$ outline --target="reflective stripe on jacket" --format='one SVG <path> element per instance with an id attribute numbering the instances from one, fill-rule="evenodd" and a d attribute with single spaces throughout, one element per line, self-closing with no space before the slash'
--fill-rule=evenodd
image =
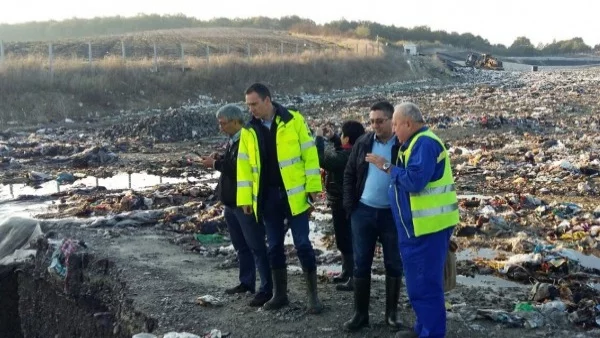
<path id="1" fill-rule="evenodd" d="M 297 111 L 289 110 L 274 102 L 275 107 L 277 112 L 274 119 L 276 127 L 276 142 L 277 158 L 281 175 L 292 215 L 297 215 L 307 210 L 310 206 L 307 200 L 307 193 L 321 192 L 322 188 L 318 156 L 314 140 L 301 114 Z M 237 161 L 237 206 L 249 205 L 253 206 L 254 213 L 258 220 L 260 210 L 259 205 L 261 186 L 261 166 L 265 164 L 260 159 L 265 147 L 261 143 L 267 135 L 260 135 L 259 120 L 254 119 L 243 128 L 240 137 L 240 142 Z"/>
<path id="2" fill-rule="evenodd" d="M 404 171 L 410 161 L 413 148 L 420 138 L 425 137 L 435 140 L 440 145 L 442 150 L 437 157 L 432 160 L 434 166 L 440 166 L 443 160 L 443 170 L 439 167 L 443 173 L 440 177 L 427 183 L 424 188 L 417 191 L 408 192 L 392 180 L 390 195 L 393 199 L 391 204 L 396 206 L 393 211 L 399 223 L 398 230 L 402 237 L 420 236 L 440 231 L 459 223 L 459 215 L 457 197 L 448 153 L 441 140 L 432 132 L 428 129 L 424 129 L 412 137 L 408 146 L 404 151 L 399 151 L 396 165 Z M 408 196 L 408 203 L 404 202 Z"/>

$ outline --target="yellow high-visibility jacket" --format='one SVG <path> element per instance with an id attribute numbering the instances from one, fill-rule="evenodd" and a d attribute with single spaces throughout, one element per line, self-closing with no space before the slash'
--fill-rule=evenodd
<path id="1" fill-rule="evenodd" d="M 276 152 L 281 176 L 292 216 L 297 215 L 308 210 L 310 206 L 307 197 L 308 193 L 321 192 L 322 189 L 318 156 L 313 137 L 301 114 L 297 111 L 289 110 L 274 102 L 276 113 L 273 122 L 276 126 Z M 255 217 L 259 218 L 259 204 L 262 190 L 261 173 L 262 167 L 265 163 L 262 154 L 266 151 L 264 141 L 270 135 L 259 135 L 263 133 L 260 120 L 253 118 L 241 131 L 237 162 L 237 206 L 252 205 Z"/>

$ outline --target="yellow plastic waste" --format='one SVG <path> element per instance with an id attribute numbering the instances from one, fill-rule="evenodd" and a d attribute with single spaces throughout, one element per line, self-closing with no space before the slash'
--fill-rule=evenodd
<path id="1" fill-rule="evenodd" d="M 566 233 L 560 236 L 560 239 L 563 240 L 579 240 L 584 239 L 587 235 L 585 232 L 581 231 L 576 231 L 578 232 L 570 233 Z"/>

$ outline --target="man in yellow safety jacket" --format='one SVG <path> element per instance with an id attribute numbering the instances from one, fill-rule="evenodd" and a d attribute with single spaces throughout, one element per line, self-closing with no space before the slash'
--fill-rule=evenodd
<path id="1" fill-rule="evenodd" d="M 391 163 L 376 155 L 368 154 L 367 161 L 374 164 L 382 170 L 390 174 L 389 196 L 399 238 L 399 248 L 402 258 L 408 296 L 416 315 L 416 322 L 413 331 L 406 330 L 398 333 L 396 337 L 400 338 L 423 337 L 446 337 L 446 313 L 444 297 L 444 269 L 453 228 L 459 223 L 459 211 L 456 191 L 448 153 L 442 141 L 426 126 L 421 111 L 415 104 L 407 102 L 396 106 L 392 121 L 395 133 L 402 145 L 395 160 Z"/>
<path id="2" fill-rule="evenodd" d="M 317 281 L 315 253 L 309 238 L 309 214 L 312 202 L 322 189 L 318 156 L 313 137 L 301 114 L 272 101 L 269 89 L 263 84 L 257 83 L 250 86 L 245 93 L 246 102 L 252 115 L 252 119 L 241 131 L 237 165 L 237 205 L 243 208 L 245 213 L 254 214 L 257 220 L 261 220 L 266 227 L 269 260 L 271 265 L 274 285 L 273 298 L 262 306 L 267 310 L 278 309 L 288 304 L 286 259 L 284 248 L 284 239 L 287 227 L 291 229 L 295 247 L 303 270 L 307 285 L 308 309 L 310 313 L 319 313 L 323 307 L 317 295 Z"/>

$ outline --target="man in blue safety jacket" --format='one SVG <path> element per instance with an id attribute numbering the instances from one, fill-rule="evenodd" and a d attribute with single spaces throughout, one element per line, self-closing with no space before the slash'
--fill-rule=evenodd
<path id="1" fill-rule="evenodd" d="M 390 174 L 389 196 L 398 234 L 400 251 L 402 256 L 408 296 L 416 315 L 415 331 L 400 331 L 396 337 L 406 338 L 415 337 L 446 337 L 446 314 L 444 296 L 444 268 L 451 236 L 455 225 L 459 224 L 459 213 L 456 192 L 448 153 L 442 141 L 426 127 L 421 111 L 415 104 L 406 102 L 396 106 L 392 120 L 395 133 L 402 145 L 396 159 L 391 163 L 382 157 L 371 154 L 367 155 L 367 161 Z"/>

